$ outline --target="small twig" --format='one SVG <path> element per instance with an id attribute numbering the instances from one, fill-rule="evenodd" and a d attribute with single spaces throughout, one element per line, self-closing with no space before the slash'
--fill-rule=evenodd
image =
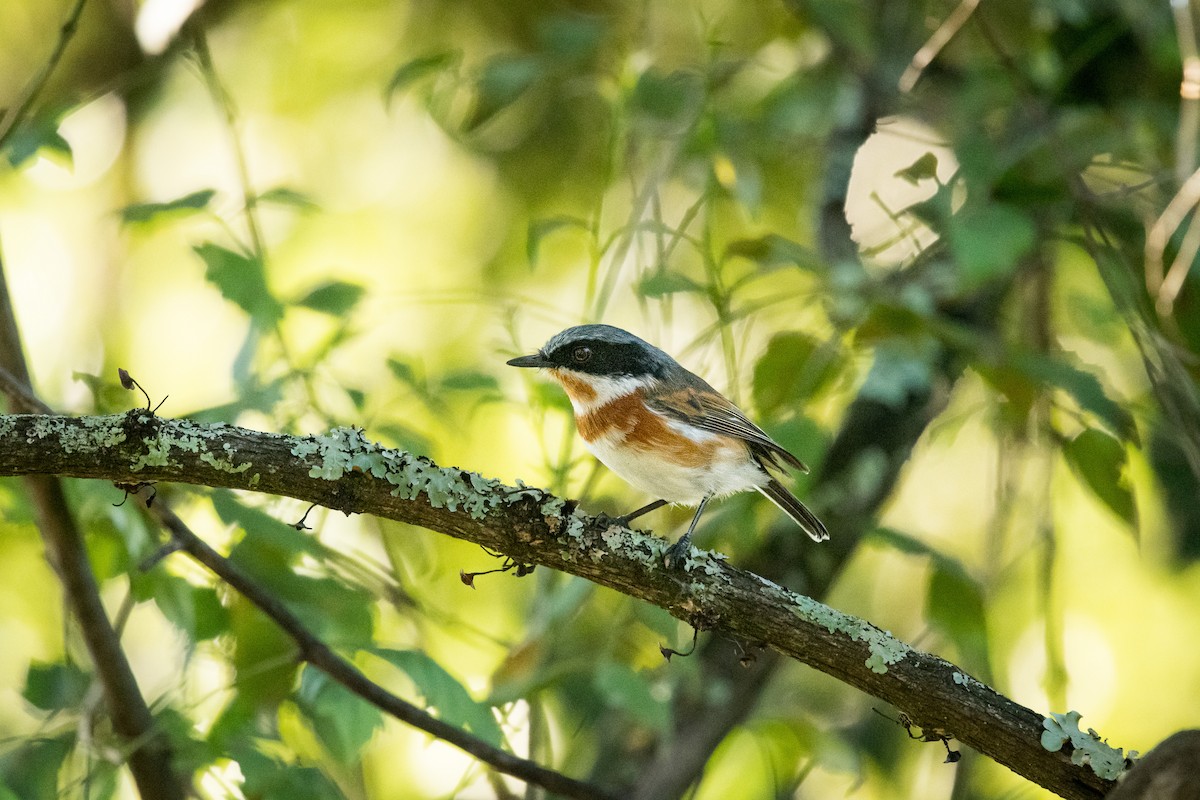
<path id="1" fill-rule="evenodd" d="M 687 657 L 692 655 L 696 649 L 698 639 L 699 627 L 693 627 L 693 635 L 690 649 L 685 652 L 676 650 L 661 644 L 659 646 L 660 652 L 664 658 L 668 661 L 674 656 Z"/>
<path id="2" fill-rule="evenodd" d="M 947 755 L 944 763 L 957 763 L 961 758 L 961 752 L 952 749 L 949 744 L 953 736 L 938 729 L 927 729 L 915 724 L 907 714 L 901 712 L 897 718 L 893 718 L 876 708 L 872 707 L 872 711 L 884 718 L 904 728 L 909 738 L 916 741 L 927 742 L 940 741 L 946 749 Z M 918 728 L 921 733 L 914 733 L 912 728 Z"/>
<path id="3" fill-rule="evenodd" d="M 299 531 L 308 530 L 312 530 L 312 528 L 306 524 L 307 516 L 317 507 L 318 503 L 313 503 L 308 508 L 303 515 L 300 520 L 293 524 L 292 527 Z"/>
<path id="4" fill-rule="evenodd" d="M 924 70 L 961 29 L 979 5 L 980 0 L 963 0 L 957 6 L 913 57 L 909 65 L 902 74 L 898 83 L 899 90 L 903 93 L 909 93 L 914 87 Z"/>
<path id="5" fill-rule="evenodd" d="M 514 575 L 519 578 L 527 576 L 533 572 L 536 565 L 521 562 L 492 551 L 486 547 L 482 547 L 488 555 L 498 558 L 504 558 L 501 567 L 494 569 L 470 573 L 460 570 L 460 579 L 463 584 L 471 588 L 475 588 L 474 583 L 475 578 L 483 575 L 499 573 L 504 573 L 515 570 Z"/>
<path id="6" fill-rule="evenodd" d="M 500 772 L 513 776 L 562 796 L 582 800 L 615 800 L 614 796 L 595 786 L 579 781 L 493 746 L 405 701 L 372 681 L 307 628 L 283 603 L 248 577 L 241 569 L 218 553 L 193 533 L 170 508 L 161 503 L 149 512 L 164 526 L 181 549 L 234 589 L 275 622 L 298 646 L 299 658 L 379 709 L 416 728 L 453 745 Z"/>
<path id="7" fill-rule="evenodd" d="M 151 401 L 150 397 L 146 391 L 131 375 L 128 371 L 122 368 L 118 368 L 118 374 L 122 387 L 131 391 L 135 388 L 141 391 L 146 401 L 146 411 L 153 416 L 165 402 L 169 395 L 165 396 L 157 405 L 151 408 Z"/>
<path id="8" fill-rule="evenodd" d="M 1175 19 L 1177 36 L 1182 63 L 1180 120 L 1176 137 L 1176 181 L 1182 184 L 1196 168 L 1197 133 L 1200 128 L 1200 54 L 1197 49 L 1197 41 L 1191 0 L 1170 0 Z"/>
<path id="9" fill-rule="evenodd" d="M 118 482 L 114 483 L 115 488 L 122 490 L 125 494 L 120 502 L 111 504 L 115 507 L 122 507 L 131 494 L 135 496 L 144 488 L 151 488 L 151 495 L 146 499 L 145 504 L 149 509 L 157 495 L 154 481 L 139 481 L 141 482 L 130 483 Z"/>
<path id="10" fill-rule="evenodd" d="M 0 147 L 1 149 L 18 125 L 28 114 L 36 102 L 74 35 L 86 0 L 77 0 L 60 29 L 59 38 L 54 49 L 38 73 L 29 84 L 22 102 L 8 114 L 0 119 Z"/>

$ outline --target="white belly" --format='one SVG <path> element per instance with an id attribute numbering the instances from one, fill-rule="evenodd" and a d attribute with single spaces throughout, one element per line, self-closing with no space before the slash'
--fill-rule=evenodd
<path id="1" fill-rule="evenodd" d="M 588 444 L 588 449 L 613 472 L 639 490 L 654 498 L 686 505 L 696 505 L 708 494 L 718 497 L 749 490 L 766 484 L 769 478 L 765 471 L 752 460 L 745 448 L 739 445 L 718 450 L 718 457 L 712 464 L 698 467 L 681 466 L 664 460 L 649 452 L 622 445 L 606 436 Z"/>

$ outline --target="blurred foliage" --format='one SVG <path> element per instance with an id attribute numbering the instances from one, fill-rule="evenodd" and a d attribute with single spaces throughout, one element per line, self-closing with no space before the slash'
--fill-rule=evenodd
<path id="1" fill-rule="evenodd" d="M 303 433 L 343 424 L 442 461 L 583 498 L 588 510 L 624 511 L 644 503 L 582 453 L 561 391 L 502 363 L 581 319 L 633 328 L 712 380 L 815 469 L 799 486 L 833 527 L 834 543 L 799 551 L 809 571 L 772 555 L 794 535 L 765 504 L 742 496 L 712 507 L 700 540 L 795 586 L 827 586 L 831 602 L 955 661 L 1041 713 L 1076 707 L 1115 744 L 1143 750 L 1191 720 L 1177 693 L 1200 678 L 1200 655 L 1177 648 L 1178 632 L 1199 624 L 1200 279 L 1188 274 L 1170 313 L 1156 311 L 1143 258 L 1146 230 L 1178 189 L 1179 107 L 1180 59 L 1168 4 L 1040 0 L 981 5 L 905 94 L 898 77 L 957 3 L 825 0 L 685 4 L 356 2 L 353 11 L 316 0 L 212 0 L 176 33 L 168 3 L 89 1 L 64 57 L 28 115 L 0 137 L 0 226 L 6 271 L 41 396 L 62 411 L 109 413 L 138 402 L 115 378 L 125 366 L 169 414 Z M 685 647 L 691 633 L 664 613 L 566 575 L 457 577 L 493 563 L 478 549 L 400 525 L 313 512 L 273 499 L 159 486 L 195 527 L 375 680 L 481 738 L 600 783 L 636 782 L 689 723 L 689 710 L 741 696 L 735 679 L 712 680 L 701 655 L 664 662 L 657 645 Z M 409 731 L 295 659 L 293 643 L 254 607 L 177 554 L 144 569 L 160 537 L 115 489 L 79 483 L 71 491 L 107 601 L 124 608 L 125 644 L 159 719 L 204 798 L 497 797 L 478 765 Z M 1037 791 L 993 764 L 941 765 L 942 747 L 912 744 L 859 694 L 795 665 L 784 665 L 707 761 L 695 797 L 1034 797 Z M 27 502 L 12 484 L 1 487 L 0 602 L 8 696 L 0 704 L 0 797 L 128 797 L 121 747 L 96 700 L 93 676 L 41 557 Z M 69 3 L 11 0 L 0 7 L 0 109 L 16 109 L 53 47 Z M 667 534 L 688 515 L 667 509 L 645 522 Z M 1166 263 L 1189 247 L 1184 225 L 1168 237 Z"/>

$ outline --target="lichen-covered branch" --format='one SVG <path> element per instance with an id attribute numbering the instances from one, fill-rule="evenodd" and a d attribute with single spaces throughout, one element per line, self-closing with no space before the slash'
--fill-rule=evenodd
<path id="1" fill-rule="evenodd" d="M 509 486 L 457 468 L 443 468 L 422 457 L 372 444 L 357 429 L 337 429 L 323 436 L 295 437 L 155 417 L 142 410 L 123 415 L 79 418 L 33 415 L 0 416 L 0 475 L 55 474 L 123 482 L 172 481 L 285 495 L 351 513 L 368 513 L 417 525 L 488 547 L 520 562 L 537 564 L 575 574 L 663 608 L 701 628 L 719 630 L 755 645 L 770 647 L 896 706 L 923 729 L 951 736 L 1065 798 L 1100 798 L 1112 784 L 1087 766 L 1072 763 L 1072 743 L 1053 753 L 1042 747 L 1043 717 L 995 692 L 940 658 L 915 650 L 872 625 L 731 566 L 715 555 L 695 551 L 679 570 L 662 568 L 664 540 L 579 513 L 571 503 L 529 486 Z"/>

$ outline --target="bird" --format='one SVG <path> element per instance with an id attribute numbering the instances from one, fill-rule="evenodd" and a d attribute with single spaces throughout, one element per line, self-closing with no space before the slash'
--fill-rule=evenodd
<path id="1" fill-rule="evenodd" d="M 682 564 L 690 551 L 691 537 L 710 499 L 756 489 L 782 510 L 816 543 L 830 538 L 825 525 L 779 481 L 772 471 L 783 471 L 784 464 L 805 473 L 806 465 L 747 418 L 737 406 L 662 350 L 624 329 L 604 324 L 586 324 L 568 328 L 551 337 L 536 353 L 507 360 L 508 366 L 542 369 L 565 390 L 573 408 L 577 431 L 591 453 L 626 482 L 657 500 L 614 520 L 623 525 L 668 503 L 697 508 L 685 534 L 663 554 L 666 567 Z"/>

